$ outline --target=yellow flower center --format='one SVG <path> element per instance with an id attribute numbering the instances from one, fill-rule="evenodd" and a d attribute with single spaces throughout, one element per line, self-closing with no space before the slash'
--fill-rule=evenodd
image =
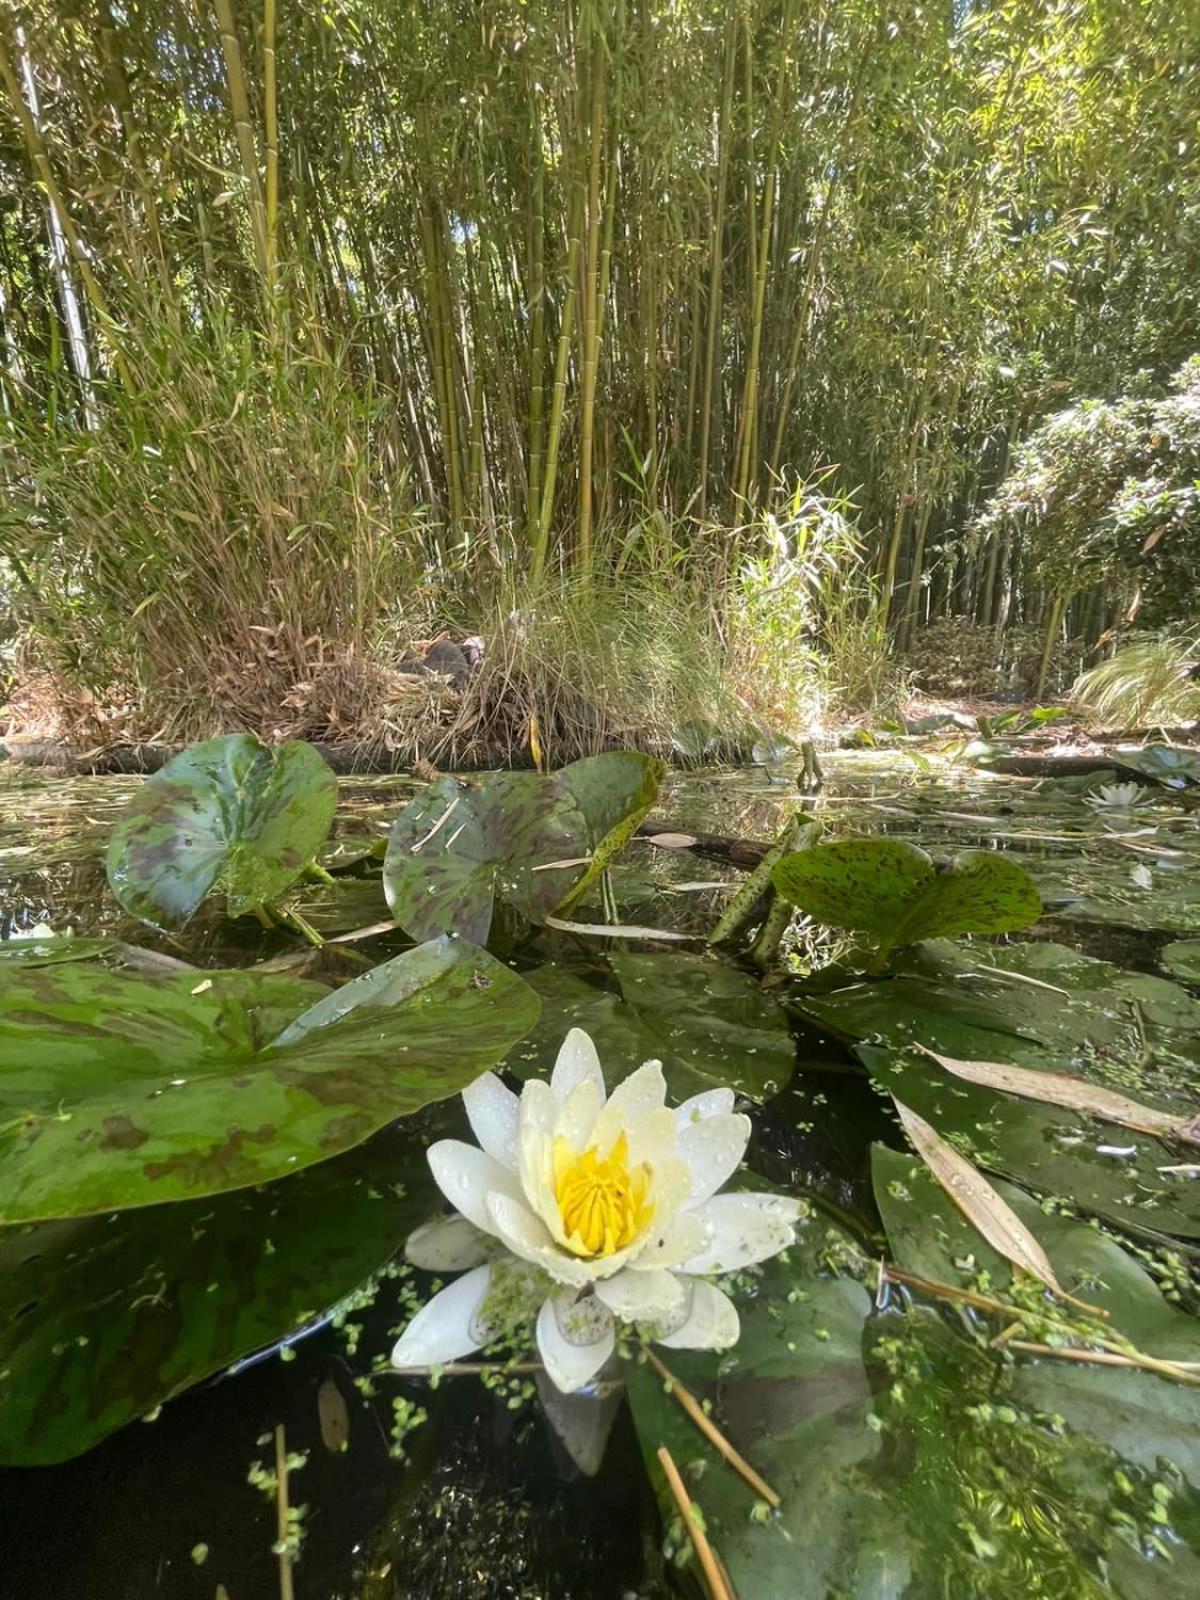
<path id="1" fill-rule="evenodd" d="M 579 1256 L 606 1257 L 632 1243 L 651 1218 L 652 1208 L 647 1202 L 651 1169 L 644 1163 L 630 1169 L 626 1136 L 623 1132 L 603 1159 L 594 1145 L 580 1154 L 563 1135 L 555 1138 L 553 1156 L 555 1197 L 569 1248 Z"/>

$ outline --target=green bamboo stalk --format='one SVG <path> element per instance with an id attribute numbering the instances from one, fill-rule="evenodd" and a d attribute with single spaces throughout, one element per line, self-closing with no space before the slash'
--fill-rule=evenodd
<path id="1" fill-rule="evenodd" d="M 565 272 L 567 286 L 559 326 L 544 479 L 536 540 L 533 550 L 531 566 L 531 580 L 535 589 L 541 585 L 547 559 L 565 401 L 567 374 L 578 290 L 578 275 L 581 252 L 581 235 L 584 206 L 582 185 L 577 185 L 571 203 L 568 221 L 568 245 Z"/>
<path id="2" fill-rule="evenodd" d="M 738 18 L 736 9 L 731 6 L 726 28 L 724 73 L 718 137 L 717 180 L 710 249 L 709 295 L 697 493 L 697 515 L 703 519 L 706 509 L 714 401 L 720 360 L 720 329 L 724 255 L 724 221 L 728 182 L 734 79 L 736 61 Z"/>
<path id="3" fill-rule="evenodd" d="M 594 21 L 591 63 L 591 92 L 589 122 L 590 147 L 587 192 L 587 231 L 584 272 L 581 381 L 580 504 L 576 561 L 582 574 L 590 571 L 593 510 L 593 460 L 596 386 L 598 366 L 600 213 L 601 209 L 601 158 L 603 149 L 606 82 L 605 48 L 598 22 Z"/>
<path id="4" fill-rule="evenodd" d="M 263 0 L 263 78 L 266 181 L 264 231 L 265 256 L 268 284 L 273 290 L 276 280 L 278 253 L 278 198 L 279 190 L 276 67 L 276 0 Z"/>
<path id="5" fill-rule="evenodd" d="M 231 0 L 214 0 L 225 68 L 227 89 L 244 180 L 246 184 L 252 237 L 256 263 L 265 280 L 269 280 L 266 220 L 259 176 L 258 153 Z"/>
<path id="6" fill-rule="evenodd" d="M 532 106 L 534 178 L 529 233 L 529 267 L 531 311 L 531 326 L 529 360 L 529 457 L 527 507 L 527 542 L 534 548 L 540 519 L 545 443 L 544 390 L 545 368 L 545 308 L 546 292 L 544 258 L 545 226 L 545 167 L 540 113 L 535 99 Z"/>

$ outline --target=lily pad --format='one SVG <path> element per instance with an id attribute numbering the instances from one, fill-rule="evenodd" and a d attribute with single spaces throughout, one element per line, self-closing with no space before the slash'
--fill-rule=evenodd
<path id="1" fill-rule="evenodd" d="M 66 1460 L 214 1371 L 308 1323 L 384 1264 L 430 1202 L 424 1140 L 416 1130 L 389 1130 L 355 1151 L 278 1183 L 217 1197 L 119 1214 L 8 1229 L 0 1233 L 0 1362 L 5 1399 L 0 1411 L 0 1464 L 34 1465 Z"/>
<path id="2" fill-rule="evenodd" d="M 1200 983 L 1200 938 L 1174 941 L 1166 946 L 1161 953 L 1160 960 L 1162 967 L 1176 977 L 1190 983 Z"/>
<path id="3" fill-rule="evenodd" d="M 1123 1457 L 1153 1469 L 1159 1457 L 1171 1459 L 1200 1487 L 1200 1392 L 1152 1373 L 1021 1357 L 1013 1377 L 1013 1393 L 1035 1409 L 1064 1416 L 1069 1424 L 1109 1443 Z M 1061 1282 L 1073 1293 L 1109 1312 L 1109 1327 L 1149 1355 L 1181 1361 L 1200 1360 L 1200 1322 L 1170 1304 L 1146 1269 L 1117 1242 L 1093 1226 L 1057 1212 L 1047 1212 L 1019 1187 L 997 1180 L 996 1190 L 1040 1240 Z M 1011 1279 L 1008 1264 L 973 1230 L 917 1160 L 879 1145 L 872 1149 L 872 1180 L 894 1259 L 907 1270 L 938 1282 L 964 1286 L 970 1277 L 958 1264 L 969 1261 L 1001 1291 Z"/>
<path id="4" fill-rule="evenodd" d="M 625 1075 L 645 1059 L 661 1059 L 672 1098 L 682 1100 L 705 1089 L 726 1085 L 756 1101 L 767 1099 L 786 1084 L 794 1068 L 795 1049 L 784 1011 L 752 976 L 736 966 L 713 957 L 663 952 L 610 952 L 606 964 L 620 992 L 595 986 L 566 965 L 549 964 L 525 975 L 543 1004 L 539 1024 L 510 1054 L 504 1065 L 519 1078 L 548 1075 L 563 1037 L 571 1027 L 581 1027 L 594 1038 L 610 1090 Z"/>
<path id="5" fill-rule="evenodd" d="M 1130 749 L 1119 747 L 1120 760 L 1125 765 L 1168 788 L 1182 788 L 1200 783 L 1200 751 L 1164 745 L 1150 745 L 1140 748 Z"/>
<path id="6" fill-rule="evenodd" d="M 648 756 L 621 752 L 585 758 L 553 774 L 501 773 L 481 783 L 442 778 L 411 802 L 394 823 L 384 863 L 384 891 L 395 918 L 413 938 L 425 940 L 450 931 L 481 945 L 488 940 L 496 900 L 503 900 L 534 923 L 578 899 L 627 841 L 655 800 L 666 767 Z"/>
<path id="7" fill-rule="evenodd" d="M 910 952 L 889 979 L 854 979 L 824 993 L 797 997 L 795 1007 L 850 1039 L 881 1043 L 900 1050 L 912 1042 L 957 1059 L 1001 1062 L 1081 1076 L 1167 1111 L 1191 1115 L 1200 1081 L 1200 1000 L 1169 980 L 1120 968 L 1049 942 L 963 948 L 941 940 Z"/>
<path id="8" fill-rule="evenodd" d="M 35 931 L 28 934 L 18 934 L 0 942 L 0 962 L 21 964 L 26 967 L 50 966 L 65 962 L 90 960 L 107 952 L 112 946 L 112 940 L 99 937 L 76 937 L 68 934 L 58 935 L 49 932 L 41 933 Z"/>
<path id="9" fill-rule="evenodd" d="M 537 1021 L 538 999 L 517 975 L 481 950 L 445 938 L 404 953 L 332 993 L 290 977 L 239 972 L 186 973 L 150 980 L 76 964 L 18 973 L 0 991 L 0 1222 L 82 1215 L 239 1189 L 321 1162 L 363 1141 L 385 1123 L 454 1093 L 503 1055 Z"/>
<path id="10" fill-rule="evenodd" d="M 107 881 L 125 910 L 150 925 L 172 927 L 185 923 L 209 892 L 223 890 L 231 916 L 238 916 L 273 903 L 310 865 L 329 831 L 337 802 L 336 778 L 326 762 L 310 745 L 294 740 L 272 751 L 246 734 L 232 734 L 193 745 L 144 782 L 113 831 L 106 858 Z"/>
<path id="11" fill-rule="evenodd" d="M 925 939 L 953 934 L 1010 932 L 1029 925 L 1041 915 L 1041 901 L 1032 879 L 1018 863 L 994 852 L 970 852 L 959 855 L 949 867 L 940 870 L 926 852 L 904 841 L 885 839 L 841 839 L 787 855 L 777 863 L 771 878 L 782 896 L 821 924 L 870 934 L 879 941 L 881 953 Z"/>
<path id="12" fill-rule="evenodd" d="M 1180 1159 L 1154 1138 L 1090 1122 L 1088 1118 L 951 1078 L 926 1057 L 862 1045 L 858 1052 L 878 1086 L 901 1099 L 984 1170 L 1013 1179 L 1050 1198 L 1056 1198 L 1121 1226 L 1190 1239 L 1200 1239 L 1200 1192 L 1188 1176 L 1158 1171 Z"/>

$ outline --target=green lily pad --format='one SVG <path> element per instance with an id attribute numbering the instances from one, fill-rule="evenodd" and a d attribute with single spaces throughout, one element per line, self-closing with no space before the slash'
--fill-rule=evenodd
<path id="1" fill-rule="evenodd" d="M 1046 1106 L 952 1078 L 927 1058 L 862 1045 L 858 1052 L 878 1086 L 907 1104 L 981 1167 L 1123 1227 L 1200 1240 L 1200 1188 L 1185 1175 L 1161 1173 L 1158 1169 L 1180 1159 L 1155 1138 L 1102 1124 L 1056 1107 Z"/>
<path id="2" fill-rule="evenodd" d="M 941 940 L 908 953 L 892 977 L 871 981 L 853 980 L 827 992 L 797 998 L 796 1008 L 850 1039 L 877 1042 L 898 1050 L 915 1043 L 959 1059 L 1001 1062 L 1077 1075 L 1124 1092 L 1166 1111 L 1191 1112 L 1200 1086 L 1200 1001 L 1170 980 L 1122 969 L 1049 942 L 963 948 Z"/>
<path id="3" fill-rule="evenodd" d="M 66 962 L 90 960 L 108 951 L 112 946 L 112 941 L 101 937 L 80 937 L 48 934 L 15 935 L 0 943 L 0 962 L 21 964 L 26 967 L 50 966 Z"/>
<path id="4" fill-rule="evenodd" d="M 1160 958 L 1161 965 L 1176 977 L 1191 983 L 1200 983 L 1200 938 L 1174 941 L 1166 946 L 1161 953 Z"/>
<path id="5" fill-rule="evenodd" d="M 1151 745 L 1138 749 L 1119 749 L 1119 756 L 1122 763 L 1168 788 L 1180 788 L 1200 783 L 1200 751 L 1164 745 Z"/>
<path id="6" fill-rule="evenodd" d="M 93 1218 L 45 1223 L 0 1231 L 0 1369 L 5 1402 L 0 1408 L 0 1465 L 41 1465 L 69 1458 L 199 1380 L 313 1320 L 385 1263 L 431 1202 L 423 1138 L 409 1129 L 390 1130 L 353 1152 L 272 1185 L 206 1199 Z"/>
<path id="7" fill-rule="evenodd" d="M 0 1222 L 82 1215 L 240 1189 L 321 1162 L 363 1141 L 385 1123 L 454 1093 L 501 1057 L 537 1021 L 538 999 L 515 973 L 480 950 L 446 939 L 410 950 L 323 997 L 319 987 L 286 976 L 237 972 L 185 973 L 152 980 L 75 965 L 17 973 L 0 991 Z"/>
<path id="8" fill-rule="evenodd" d="M 107 881 L 125 910 L 153 926 L 175 927 L 185 922 L 213 889 L 224 891 L 230 915 L 238 916 L 273 903 L 310 865 L 329 831 L 337 802 L 336 778 L 326 762 L 310 745 L 294 740 L 272 751 L 246 734 L 232 734 L 193 745 L 145 781 L 114 828 L 106 857 Z"/>
<path id="9" fill-rule="evenodd" d="M 596 1044 L 609 1089 L 645 1059 L 661 1059 L 671 1096 L 678 1101 L 712 1087 L 727 1086 L 757 1102 L 770 1097 L 786 1084 L 794 1070 L 795 1048 L 784 1011 L 749 973 L 718 958 L 680 953 L 610 951 L 606 964 L 620 992 L 595 986 L 570 968 L 551 963 L 525 975 L 543 1005 L 538 1025 L 510 1054 L 504 1065 L 520 1079 L 548 1076 L 564 1036 L 571 1027 L 583 1028 Z"/>
<path id="10" fill-rule="evenodd" d="M 993 852 L 968 852 L 957 857 L 949 868 L 939 870 L 931 858 L 915 845 L 891 839 L 842 839 L 784 856 L 777 864 L 771 878 L 781 895 L 819 923 L 874 935 L 882 951 L 949 934 L 1010 932 L 1035 922 L 1041 914 L 1041 901 L 1032 879 L 1015 861 Z"/>
<path id="11" fill-rule="evenodd" d="M 621 849 L 655 800 L 665 769 L 662 763 L 643 755 L 621 752 L 585 758 L 553 774 L 501 773 L 481 783 L 461 784 L 450 778 L 439 780 L 409 804 L 394 823 L 384 863 L 384 889 L 394 916 L 412 938 L 425 940 L 450 931 L 481 945 L 487 940 L 497 899 L 505 901 L 534 923 L 577 899 Z"/>
<path id="12" fill-rule="evenodd" d="M 1108 1443 L 1124 1458 L 1152 1469 L 1161 1456 L 1172 1460 L 1200 1487 L 1200 1392 L 1149 1372 L 1021 1358 L 1012 1379 L 1014 1396 L 1037 1410 L 1064 1416 L 1070 1425 Z M 1146 1269 L 1114 1240 L 1095 1227 L 1041 1206 L 1017 1186 L 997 1180 L 994 1187 L 1041 1242 L 1061 1283 L 1075 1295 L 1109 1312 L 1108 1327 L 1149 1355 L 1187 1362 L 1200 1360 L 1200 1322 L 1170 1304 Z M 917 1159 L 878 1145 L 872 1148 L 872 1176 L 875 1195 L 895 1261 L 905 1269 L 938 1282 L 966 1286 L 970 1276 L 958 1264 L 969 1261 L 1001 1290 L 1012 1280 L 1009 1264 L 986 1244 Z"/>

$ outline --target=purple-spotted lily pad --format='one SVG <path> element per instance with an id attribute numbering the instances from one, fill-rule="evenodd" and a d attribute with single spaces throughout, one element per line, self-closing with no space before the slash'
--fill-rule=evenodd
<path id="1" fill-rule="evenodd" d="M 319 1163 L 360 1143 L 385 1124 L 453 1094 L 500 1059 L 536 1022 L 540 1002 L 520 977 L 481 950 L 445 938 L 406 952 L 334 992 L 291 977 L 242 971 L 188 972 L 152 979 L 75 964 L 16 972 L 0 987 L 0 1223 L 94 1214 L 240 1189 Z"/>
<path id="2" fill-rule="evenodd" d="M 27 1466 L 57 1462 L 79 1454 L 180 1391 L 265 1345 L 292 1337 L 384 1265 L 406 1233 L 428 1211 L 432 1186 L 424 1153 L 430 1130 L 422 1118 L 383 1132 L 361 1148 L 275 1184 L 214 1197 L 103 1216 L 47 1222 L 0 1233 L 0 1369 L 5 1375 L 0 1420 L 0 1465 Z"/>
<path id="3" fill-rule="evenodd" d="M 230 915 L 238 916 L 272 904 L 310 865 L 328 833 L 337 804 L 336 778 L 326 762 L 310 745 L 294 740 L 272 751 L 248 735 L 235 733 L 191 746 L 146 781 L 113 831 L 106 859 L 109 884 L 125 910 L 152 926 L 173 927 L 184 923 L 212 890 L 224 891 Z"/>
<path id="4" fill-rule="evenodd" d="M 534 923 L 575 901 L 622 848 L 653 803 L 665 770 L 661 762 L 636 753 L 618 752 L 586 758 L 551 774 L 503 773 L 481 782 L 460 783 L 450 777 L 439 780 L 411 802 L 394 823 L 384 864 L 384 889 L 394 917 L 414 939 L 428 939 L 451 931 L 480 945 L 487 941 L 496 900 L 503 900 Z"/>

